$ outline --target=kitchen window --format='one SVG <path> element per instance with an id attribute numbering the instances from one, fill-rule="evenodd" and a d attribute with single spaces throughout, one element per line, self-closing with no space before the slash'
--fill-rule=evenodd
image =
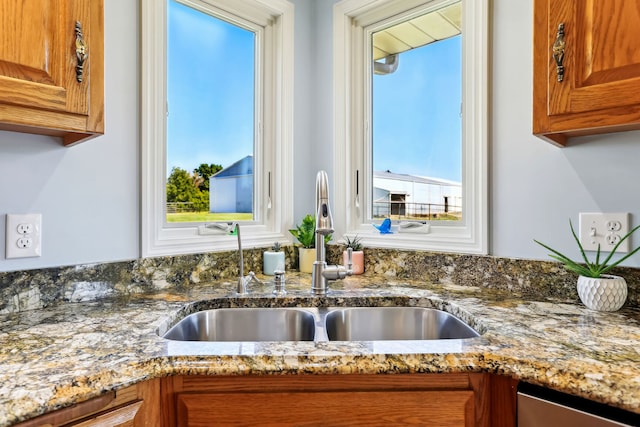
<path id="1" fill-rule="evenodd" d="M 167 18 L 167 130 L 166 134 L 167 160 L 166 222 L 170 225 L 188 222 L 229 221 L 254 221 L 256 204 L 253 181 L 264 173 L 254 166 L 256 144 L 260 144 L 261 135 L 256 132 L 261 116 L 260 103 L 255 91 L 260 84 L 262 74 L 258 47 L 263 36 L 261 27 L 248 22 L 231 22 L 232 17 L 223 14 L 219 17 L 207 10 L 201 10 L 177 0 L 169 0 Z"/>
<path id="2" fill-rule="evenodd" d="M 274 0 L 266 3 L 259 0 L 142 0 L 142 253 L 143 257 L 233 249 L 237 247 L 236 237 L 220 231 L 218 224 L 234 221 L 240 223 L 243 243 L 248 246 L 265 246 L 288 239 L 283 224 L 291 223 L 292 213 L 292 184 L 293 7 L 288 1 Z"/>
<path id="3" fill-rule="evenodd" d="M 341 232 L 359 235 L 368 246 L 474 253 L 487 253 L 487 64 L 488 6 L 486 1 L 446 0 L 381 0 L 343 0 L 334 7 L 334 83 L 335 180 L 347 184 L 336 188 L 334 213 L 346 226 Z M 390 233 L 384 234 L 375 229 L 387 219 L 391 220 Z"/>

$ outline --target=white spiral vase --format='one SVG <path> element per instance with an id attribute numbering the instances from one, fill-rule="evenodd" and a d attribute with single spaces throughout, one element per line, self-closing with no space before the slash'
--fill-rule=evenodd
<path id="1" fill-rule="evenodd" d="M 607 275 L 603 275 L 599 278 L 579 276 L 577 284 L 578 295 L 585 306 L 591 309 L 601 311 L 615 311 L 621 308 L 625 302 L 627 297 L 627 285 L 625 279 L 619 276 Z"/>

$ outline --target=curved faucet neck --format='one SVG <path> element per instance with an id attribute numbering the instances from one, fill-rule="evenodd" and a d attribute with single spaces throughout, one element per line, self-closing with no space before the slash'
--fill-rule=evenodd
<path id="1" fill-rule="evenodd" d="M 327 173 L 322 170 L 318 172 L 316 179 L 316 204 L 315 208 L 316 214 L 316 225 L 315 230 L 316 234 L 327 235 L 333 233 L 333 219 L 330 208 L 329 201 L 329 187 Z"/>
<path id="2" fill-rule="evenodd" d="M 352 274 L 352 270 L 341 266 L 327 266 L 326 260 L 325 241 L 325 236 L 329 235 L 334 232 L 333 221 L 329 203 L 328 178 L 326 172 L 321 170 L 317 173 L 316 180 L 316 212 L 315 235 L 316 260 L 314 263 L 312 273 L 312 292 L 317 295 L 325 295 L 327 292 L 329 280 L 341 279 Z"/>

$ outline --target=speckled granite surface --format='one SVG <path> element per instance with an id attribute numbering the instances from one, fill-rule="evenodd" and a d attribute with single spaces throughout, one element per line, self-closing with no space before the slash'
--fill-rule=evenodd
<path id="1" fill-rule="evenodd" d="M 44 308 L 61 301 L 72 302 L 90 301 L 106 297 L 171 290 L 184 292 L 203 283 L 234 278 L 238 276 L 237 255 L 234 251 L 168 257 L 148 258 L 129 261 L 0 273 L 0 314 Z M 502 258 L 486 256 L 365 248 L 365 272 L 395 279 L 415 279 L 436 283 L 505 290 L 515 296 L 528 297 L 556 297 L 579 301 L 576 289 L 577 277 L 555 262 Z M 626 306 L 640 307 L 640 268 L 617 268 L 612 273 L 624 276 L 629 286 Z M 244 271 L 262 272 L 262 248 L 244 250 Z M 285 246 L 286 271 L 297 268 L 297 247 Z M 329 244 L 326 257 L 330 263 L 341 262 L 343 246 Z"/>
<path id="2" fill-rule="evenodd" d="M 0 426 L 6 426 L 18 421 L 98 395 L 103 392 L 155 377 L 179 374 L 236 374 L 450 372 L 486 371 L 508 375 L 635 412 L 640 414 L 640 309 L 630 307 L 614 313 L 595 312 L 575 303 L 575 299 L 546 295 L 530 298 L 524 292 L 456 284 L 453 280 L 438 284 L 394 277 L 361 276 L 334 283 L 329 296 L 320 298 L 310 296 L 307 276 L 288 275 L 288 296 L 275 299 L 268 285 L 254 287 L 248 297 L 234 297 L 232 282 L 202 280 L 190 286 L 116 294 L 98 301 L 51 304 L 44 309 L 0 315 Z M 188 312 L 206 308 L 248 306 L 283 306 L 410 305 L 441 308 L 461 317 L 483 333 L 482 337 L 466 340 L 432 341 L 249 343 L 187 343 L 164 340 L 156 334 Z"/>

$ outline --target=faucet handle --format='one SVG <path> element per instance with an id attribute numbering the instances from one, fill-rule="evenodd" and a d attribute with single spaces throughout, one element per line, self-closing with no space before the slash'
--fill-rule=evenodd
<path id="1" fill-rule="evenodd" d="M 256 275 L 253 271 L 250 271 L 248 275 L 239 277 L 238 279 L 237 294 L 244 295 L 248 294 L 248 284 L 255 284 L 262 285 L 264 284 Z"/>
<path id="2" fill-rule="evenodd" d="M 249 284 L 254 283 L 259 285 L 263 285 L 264 284 L 256 275 L 253 271 L 250 271 L 248 275 L 245 278 L 247 283 Z"/>

